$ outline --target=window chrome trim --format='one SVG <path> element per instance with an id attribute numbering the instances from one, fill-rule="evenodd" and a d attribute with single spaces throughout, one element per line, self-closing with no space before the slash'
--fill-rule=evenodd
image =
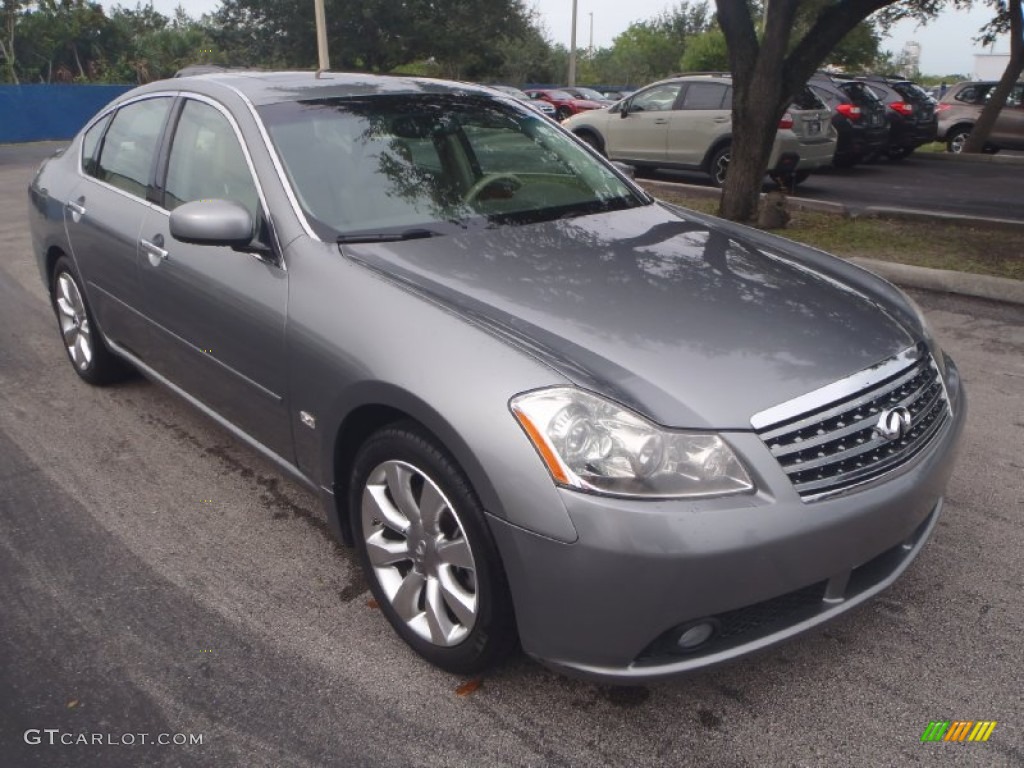
<path id="1" fill-rule="evenodd" d="M 284 271 L 287 271 L 284 255 L 273 219 L 265 196 L 264 191 L 247 145 L 236 120 L 227 107 L 211 97 L 190 91 L 180 91 L 179 94 L 183 100 L 194 100 L 211 106 L 226 118 L 233 131 L 245 158 L 252 179 L 256 188 L 262 212 L 267 221 L 273 242 L 270 244 L 280 256 L 279 263 L 268 262 L 260 257 L 260 261 L 278 266 Z M 170 155 L 173 151 L 174 140 L 177 132 L 177 124 L 171 138 L 170 148 L 168 154 L 168 167 L 170 163 Z M 155 209 L 169 216 L 171 212 L 162 206 L 156 204 L 152 204 Z"/>
<path id="2" fill-rule="evenodd" d="M 115 112 L 126 106 L 142 101 L 155 98 L 171 98 L 173 107 L 173 100 L 182 92 L 178 91 L 157 91 L 149 93 L 141 94 L 135 97 L 114 103 L 104 110 L 96 114 L 79 132 L 76 137 L 78 141 L 76 172 L 80 177 L 94 181 L 109 189 L 116 191 L 131 199 L 144 203 L 149 207 L 153 207 L 152 203 L 84 172 L 82 154 L 84 142 L 84 136 L 92 127 L 106 116 Z"/>
<path id="3" fill-rule="evenodd" d="M 271 140 L 264 124 L 254 105 L 247 95 L 228 83 L 218 82 L 218 85 L 233 91 L 248 109 L 261 135 L 280 182 L 292 207 L 293 212 L 307 236 L 316 242 L 325 242 L 313 230 L 300 206 L 289 181 L 279 156 Z"/>
<path id="4" fill-rule="evenodd" d="M 751 425 L 756 430 L 790 420 L 835 402 L 852 396 L 898 373 L 909 365 L 920 360 L 924 352 L 918 346 L 911 346 L 896 355 L 858 372 L 847 378 L 834 382 L 823 387 L 757 413 L 751 417 Z M 940 371 L 938 378 L 942 378 Z"/>

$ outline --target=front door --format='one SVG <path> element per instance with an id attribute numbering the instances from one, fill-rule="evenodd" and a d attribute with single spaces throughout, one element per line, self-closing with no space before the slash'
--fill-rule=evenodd
<path id="1" fill-rule="evenodd" d="M 681 87 L 679 83 L 668 83 L 655 86 L 635 94 L 616 116 L 610 117 L 607 122 L 606 151 L 610 159 L 633 160 L 652 162 L 664 162 L 666 158 L 669 126 L 673 108 Z"/>
<path id="2" fill-rule="evenodd" d="M 146 313 L 152 323 L 154 344 L 146 358 L 162 374 L 274 452 L 290 461 L 293 456 L 287 408 L 287 372 L 285 358 L 285 330 L 288 289 L 287 273 L 277 251 L 267 241 L 271 240 L 256 182 L 234 124 L 220 105 L 195 98 L 184 99 L 171 143 L 163 185 L 163 207 L 154 208 L 142 224 L 139 260 L 140 278 Z M 246 252 L 218 246 L 187 244 L 173 239 L 169 229 L 170 211 L 187 201 L 221 199 L 239 202 L 249 210 L 254 220 L 254 247 Z"/>

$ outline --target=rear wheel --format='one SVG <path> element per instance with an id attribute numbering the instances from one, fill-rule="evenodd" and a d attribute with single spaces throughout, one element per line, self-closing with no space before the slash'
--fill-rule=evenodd
<path id="1" fill-rule="evenodd" d="M 390 426 L 372 435 L 359 451 L 353 467 L 349 499 L 354 538 L 374 596 L 386 618 L 407 644 L 428 661 L 452 673 L 475 674 L 500 661 L 515 646 L 516 634 L 510 594 L 497 551 L 484 518 L 483 510 L 462 471 L 441 445 L 412 422 Z"/>
<path id="2" fill-rule="evenodd" d="M 957 127 L 950 132 L 947 139 L 947 152 L 958 154 L 962 152 L 970 136 L 971 130 L 967 127 Z"/>
<path id="3" fill-rule="evenodd" d="M 57 318 L 65 350 L 76 372 L 83 380 L 95 385 L 104 385 L 124 379 L 132 371 L 128 365 L 109 351 L 99 333 L 74 266 L 68 257 L 62 255 L 55 264 L 51 286 L 51 302 Z"/>
<path id="4" fill-rule="evenodd" d="M 727 145 L 716 151 L 711 160 L 709 166 L 709 173 L 714 184 L 718 187 L 723 187 L 731 157 L 731 147 Z"/>

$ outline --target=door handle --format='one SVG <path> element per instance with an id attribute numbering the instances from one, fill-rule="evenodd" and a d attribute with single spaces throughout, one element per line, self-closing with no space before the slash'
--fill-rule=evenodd
<path id="1" fill-rule="evenodd" d="M 140 239 L 139 243 L 150 258 L 150 262 L 155 266 L 161 261 L 167 259 L 169 255 L 168 251 L 161 247 L 163 243 L 163 236 L 157 235 L 152 242 L 145 239 Z"/>
<path id="2" fill-rule="evenodd" d="M 717 117 L 712 120 L 716 123 L 725 123 L 730 121 L 732 119 L 729 117 Z"/>
<path id="3" fill-rule="evenodd" d="M 666 118 L 658 118 L 653 121 L 653 124 L 657 125 L 661 125 L 668 124 L 669 120 Z"/>
<path id="4" fill-rule="evenodd" d="M 78 223 L 86 213 L 86 208 L 82 204 L 85 199 L 80 197 L 78 201 L 67 201 L 65 204 L 65 209 L 71 214 L 73 222 Z"/>

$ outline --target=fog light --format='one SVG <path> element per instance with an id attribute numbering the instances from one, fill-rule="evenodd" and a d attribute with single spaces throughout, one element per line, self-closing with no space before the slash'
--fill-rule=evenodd
<path id="1" fill-rule="evenodd" d="M 696 622 L 681 631 L 678 636 L 676 642 L 679 649 L 685 651 L 693 651 L 706 642 L 714 635 L 717 629 L 717 623 L 712 619 L 704 619 Z"/>

